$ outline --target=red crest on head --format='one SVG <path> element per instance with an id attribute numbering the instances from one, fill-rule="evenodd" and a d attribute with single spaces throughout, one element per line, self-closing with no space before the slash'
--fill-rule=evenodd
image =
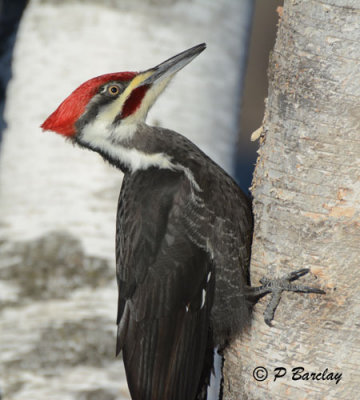
<path id="1" fill-rule="evenodd" d="M 122 72 L 118 73 L 114 73 L 102 75 L 91 79 L 85 82 L 81 85 L 66 98 L 60 105 L 45 121 L 40 127 L 44 130 L 51 130 L 57 133 L 67 136 L 71 136 L 76 133 L 75 126 L 76 122 L 84 112 L 88 103 L 102 85 L 111 81 L 128 81 L 135 77 L 138 74 L 134 72 Z"/>

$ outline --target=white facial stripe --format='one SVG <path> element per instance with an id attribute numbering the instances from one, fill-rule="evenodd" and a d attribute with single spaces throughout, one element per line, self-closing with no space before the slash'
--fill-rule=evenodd
<path id="1" fill-rule="evenodd" d="M 135 89 L 146 79 L 151 75 L 151 72 L 139 74 L 134 77 L 125 89 L 118 98 L 113 100 L 107 105 L 103 107 L 97 118 L 109 122 L 113 122 L 118 114 L 120 113 L 126 101 L 133 91 Z"/>
<path id="2" fill-rule="evenodd" d="M 106 124 L 112 123 L 121 112 L 126 101 L 134 90 L 141 85 L 141 84 L 152 72 L 147 72 L 136 76 L 129 84 L 121 95 L 102 108 L 96 118 L 96 119 L 101 121 Z M 141 102 L 140 107 L 132 114 L 122 120 L 122 125 L 127 124 L 132 125 L 136 123 L 143 122 L 145 119 L 149 110 L 157 98 L 168 84 L 172 77 L 172 75 L 156 83 L 149 88 Z"/>

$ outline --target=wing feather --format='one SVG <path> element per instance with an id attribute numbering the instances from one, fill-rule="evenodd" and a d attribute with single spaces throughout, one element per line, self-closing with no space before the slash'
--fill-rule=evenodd
<path id="1" fill-rule="evenodd" d="M 165 170 L 146 170 L 125 177 L 119 201 L 117 229 L 117 275 L 119 288 L 118 331 L 117 352 L 123 349 L 123 356 L 129 387 L 133 400 L 174 400 L 195 399 L 203 369 L 209 334 L 209 318 L 214 296 L 215 273 L 212 262 L 207 252 L 190 238 L 182 217 L 186 210 L 183 206 L 191 196 L 191 186 L 184 174 Z M 210 271 L 213 279 L 207 280 Z"/>

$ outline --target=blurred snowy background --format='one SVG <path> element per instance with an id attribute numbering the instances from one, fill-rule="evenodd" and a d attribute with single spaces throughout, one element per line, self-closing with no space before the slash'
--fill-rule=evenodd
<path id="1" fill-rule="evenodd" d="M 277 1 L 258 0 L 255 11 L 260 29 L 270 25 L 272 34 L 266 31 L 257 39 L 265 49 L 260 52 L 262 59 L 250 54 L 248 76 L 261 69 L 262 91 L 255 96 L 254 81 L 260 82 L 259 74 L 247 79 L 247 99 L 258 98 L 258 104 L 243 102 L 251 121 L 242 115 L 242 135 L 238 139 L 240 108 L 254 4 L 253 0 L 66 0 L 34 0 L 26 1 L 2 0 L 0 26 L 1 50 L 0 71 L 3 90 L 10 77 L 11 48 L 16 34 L 16 17 L 26 5 L 17 34 L 12 63 L 12 77 L 0 101 L 5 102 L 4 119 L 7 125 L 2 135 L 0 161 L 0 392 L 3 400 L 118 400 L 129 399 L 122 361 L 115 358 L 115 323 L 117 296 L 114 267 L 114 238 L 116 205 L 122 177 L 118 171 L 105 164 L 98 155 L 75 148 L 55 134 L 41 132 L 39 126 L 67 95 L 85 80 L 107 72 L 146 69 L 185 49 L 205 41 L 209 47 L 196 60 L 180 72 L 149 114 L 148 123 L 157 124 L 177 131 L 190 138 L 229 172 L 234 175 L 236 170 L 244 189 L 249 187 L 255 148 L 249 146 L 249 134 L 260 125 L 264 98 L 266 94 L 266 62 L 275 31 Z M 241 155 L 236 156 L 239 139 L 241 146 Z M 252 119 L 252 109 L 257 111 L 257 117 Z"/>

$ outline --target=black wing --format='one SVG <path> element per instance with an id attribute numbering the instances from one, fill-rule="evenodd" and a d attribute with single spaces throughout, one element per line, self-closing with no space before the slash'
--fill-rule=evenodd
<path id="1" fill-rule="evenodd" d="M 204 364 L 205 353 L 209 348 L 209 317 L 214 295 L 214 272 L 212 263 L 206 251 L 195 244 L 186 234 L 186 229 L 182 222 L 191 190 L 190 182 L 183 174 L 166 170 L 151 169 L 125 176 L 120 196 L 117 220 L 117 274 L 119 290 L 117 354 L 122 349 L 129 388 L 133 400 L 195 400 Z"/>

